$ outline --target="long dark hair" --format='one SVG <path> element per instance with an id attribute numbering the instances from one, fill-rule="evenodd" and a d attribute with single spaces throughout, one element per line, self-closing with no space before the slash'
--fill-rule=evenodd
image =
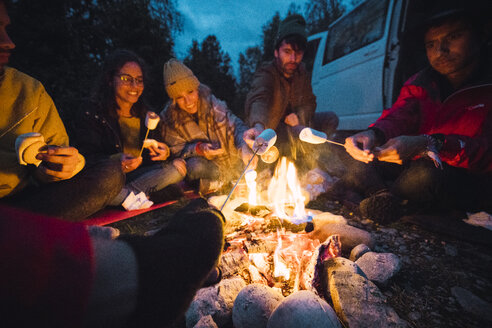
<path id="1" fill-rule="evenodd" d="M 118 106 L 115 99 L 114 77 L 125 64 L 129 62 L 136 62 L 141 68 L 144 80 L 144 86 L 147 82 L 147 66 L 144 60 L 132 51 L 124 49 L 118 49 L 108 56 L 103 65 L 102 70 L 95 84 L 91 94 L 91 101 L 92 101 L 100 105 L 102 110 L 108 115 L 113 117 L 117 116 L 117 110 Z M 137 117 L 143 117 L 147 109 L 147 105 L 145 99 L 146 95 L 144 87 L 144 91 L 136 103 L 132 106 L 131 111 L 132 116 Z"/>

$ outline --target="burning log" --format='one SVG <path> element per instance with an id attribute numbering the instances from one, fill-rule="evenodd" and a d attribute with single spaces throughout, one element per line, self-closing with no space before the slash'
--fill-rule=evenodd
<path id="1" fill-rule="evenodd" d="M 338 235 L 329 236 L 326 241 L 317 248 L 310 260 L 310 262 L 303 273 L 301 283 L 300 281 L 301 288 L 315 292 L 318 296 L 324 296 L 327 285 L 324 275 L 325 272 L 324 267 L 324 262 L 332 258 L 341 256 L 341 243 Z"/>

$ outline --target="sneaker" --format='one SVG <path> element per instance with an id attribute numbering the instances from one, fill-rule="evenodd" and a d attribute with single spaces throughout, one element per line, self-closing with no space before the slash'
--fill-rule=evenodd
<path id="1" fill-rule="evenodd" d="M 396 221 L 403 215 L 402 204 L 401 200 L 395 196 L 387 190 L 382 190 L 361 201 L 359 205 L 359 210 L 363 218 L 370 219 L 378 223 L 386 224 L 391 223 Z"/>

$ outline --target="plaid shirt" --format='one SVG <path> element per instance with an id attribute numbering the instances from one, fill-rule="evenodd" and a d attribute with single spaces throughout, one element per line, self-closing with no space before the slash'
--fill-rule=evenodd
<path id="1" fill-rule="evenodd" d="M 216 98 L 211 93 L 211 89 L 202 84 L 199 87 L 198 123 L 195 121 L 194 117 L 185 111 L 180 109 L 176 103 L 169 102 L 161 113 L 163 124 L 162 134 L 164 142 L 169 146 L 172 153 L 176 156 L 184 159 L 195 156 L 199 156 L 196 152 L 196 147 L 198 142 L 210 143 L 219 145 L 227 151 L 213 160 L 222 168 L 230 168 L 237 164 L 241 159 L 240 154 L 241 148 L 245 143 L 242 136 L 247 127 L 243 122 L 228 109 L 226 103 Z"/>

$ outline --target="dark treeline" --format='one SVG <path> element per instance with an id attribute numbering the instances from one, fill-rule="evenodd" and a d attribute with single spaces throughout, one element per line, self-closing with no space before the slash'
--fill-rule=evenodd
<path id="1" fill-rule="evenodd" d="M 102 62 L 109 53 L 118 48 L 126 48 L 134 51 L 145 59 L 149 66 L 151 81 L 145 88 L 150 105 L 156 110 L 162 108 L 167 98 L 162 82 L 162 67 L 164 62 L 174 56 L 174 39 L 182 29 L 182 17 L 177 9 L 177 0 L 11 0 L 9 11 L 12 22 L 9 32 L 16 46 L 10 65 L 40 80 L 54 100 L 62 117 L 69 127 L 74 111 L 79 110 L 83 101 L 90 93 Z M 242 117 L 244 100 L 251 78 L 260 62 L 273 59 L 273 45 L 279 22 L 284 18 L 278 12 L 258 31 L 259 43 L 239 55 L 239 77 L 234 76 L 230 56 L 222 50 L 219 42 L 214 35 L 210 35 L 201 42 L 193 39 L 184 62 L 195 72 L 200 81 L 210 86 L 218 97 L 224 100 L 235 113 Z M 304 10 L 291 3 L 286 14 L 297 13 L 303 14 L 307 21 L 310 34 L 323 30 L 346 10 L 341 0 L 312 0 L 306 2 Z M 359 1 L 353 0 L 351 4 Z"/>

